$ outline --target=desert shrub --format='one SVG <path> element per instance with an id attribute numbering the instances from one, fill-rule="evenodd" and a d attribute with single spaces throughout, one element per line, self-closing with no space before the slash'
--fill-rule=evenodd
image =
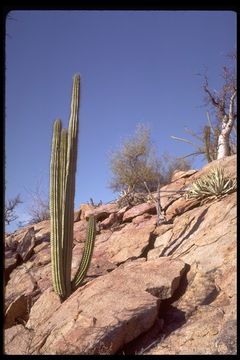
<path id="1" fill-rule="evenodd" d="M 44 195 L 40 188 L 40 185 L 38 185 L 35 190 L 28 191 L 30 195 L 31 199 L 31 204 L 29 208 L 28 209 L 28 213 L 30 217 L 29 221 L 28 219 L 28 224 L 34 224 L 45 220 L 49 220 L 50 218 L 49 202 L 48 198 Z"/>
<path id="2" fill-rule="evenodd" d="M 18 204 L 22 203 L 22 200 L 20 199 L 20 195 L 17 195 L 14 199 L 8 200 L 7 201 L 5 204 L 5 209 L 4 214 L 5 220 L 5 224 L 8 225 L 12 222 L 16 220 L 18 217 L 15 212 L 16 208 Z"/>
<path id="3" fill-rule="evenodd" d="M 110 167 L 112 174 L 112 178 L 110 183 L 110 187 L 114 192 L 118 192 L 124 195 L 134 192 L 141 193 L 146 193 L 147 191 L 144 183 L 147 183 L 148 189 L 152 192 L 157 190 L 159 182 L 161 186 L 169 183 L 175 170 L 181 170 L 185 171 L 191 169 L 191 163 L 189 159 L 178 158 L 165 153 L 160 157 L 156 157 L 156 150 L 150 136 L 150 130 L 143 125 L 138 125 L 134 136 L 128 138 L 124 140 L 119 150 L 112 153 L 110 160 Z"/>
<path id="4" fill-rule="evenodd" d="M 237 186 L 236 179 L 232 179 L 227 177 L 225 177 L 223 168 L 218 167 L 214 167 L 216 168 L 211 169 L 208 173 L 203 175 L 193 183 L 187 193 L 187 198 L 194 198 L 199 199 L 210 198 L 208 199 L 218 198 L 226 195 L 236 190 Z"/>
<path id="5" fill-rule="evenodd" d="M 117 192 L 128 191 L 145 192 L 144 181 L 147 182 L 150 189 L 155 190 L 160 179 L 161 182 L 160 161 L 156 156 L 154 147 L 150 137 L 150 130 L 142 125 L 138 125 L 136 132 L 134 136 L 123 141 L 120 149 L 112 153 L 110 160 L 110 166 L 112 174 L 112 178 L 110 184 L 110 188 Z"/>
<path id="6" fill-rule="evenodd" d="M 189 159 L 177 157 L 172 156 L 165 152 L 162 156 L 161 158 L 162 176 L 162 182 L 163 184 L 167 184 L 171 182 L 171 179 L 175 171 L 187 171 L 191 169 L 191 165 L 192 161 Z"/>

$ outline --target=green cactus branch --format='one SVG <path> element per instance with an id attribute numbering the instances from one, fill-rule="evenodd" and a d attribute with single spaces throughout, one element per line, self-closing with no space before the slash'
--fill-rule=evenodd
<path id="1" fill-rule="evenodd" d="M 80 79 L 80 75 L 74 75 L 73 82 L 71 108 L 68 130 L 62 128 L 61 120 L 57 119 L 54 124 L 50 170 L 50 211 L 51 233 L 51 251 L 53 289 L 64 301 L 71 293 L 71 291 L 76 289 L 82 281 L 90 264 L 95 238 L 95 218 L 90 216 L 88 230 L 88 234 L 80 266 L 72 283 L 71 282 L 72 249 L 73 245 L 74 204 L 75 186 L 75 179 L 77 164 L 77 154 L 79 118 Z"/>
<path id="2" fill-rule="evenodd" d="M 72 282 L 72 290 L 75 290 L 82 282 L 87 272 L 88 268 L 90 264 L 90 260 L 92 256 L 96 231 L 96 220 L 94 216 L 90 215 L 88 222 L 88 226 L 87 237 L 84 248 L 83 254 L 79 268 L 75 275 L 75 276 Z"/>

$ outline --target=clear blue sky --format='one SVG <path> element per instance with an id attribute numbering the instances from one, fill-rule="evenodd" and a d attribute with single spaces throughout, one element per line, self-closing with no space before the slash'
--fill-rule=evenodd
<path id="1" fill-rule="evenodd" d="M 194 150 L 190 145 L 171 139 L 171 135 L 188 137 L 183 127 L 199 132 L 206 121 L 206 108 L 203 104 L 202 78 L 196 73 L 208 73 L 210 89 L 220 89 L 222 83 L 221 68 L 227 62 L 226 54 L 236 49 L 236 13 L 228 11 L 15 11 L 10 13 L 12 20 L 6 20 L 6 122 L 6 198 L 11 199 L 20 194 L 24 204 L 18 206 L 18 220 L 5 230 L 11 231 L 15 229 L 17 223 L 28 219 L 28 211 L 31 201 L 29 191 L 34 191 L 39 183 L 43 193 L 48 196 L 50 152 L 53 122 L 58 116 L 62 119 L 65 128 L 68 124 L 72 79 L 74 73 L 81 73 L 81 98 L 78 161 L 75 201 L 75 208 L 79 208 L 80 203 L 89 201 L 90 196 L 96 202 L 100 201 L 107 202 L 117 197 L 108 187 L 111 174 L 109 167 L 109 154 L 119 147 L 122 139 L 134 134 L 137 123 L 143 123 L 151 129 L 152 138 L 160 157 L 165 152 L 175 156 L 186 155 Z M 200 168 L 205 164 L 199 157 L 193 162 L 193 167 Z"/>

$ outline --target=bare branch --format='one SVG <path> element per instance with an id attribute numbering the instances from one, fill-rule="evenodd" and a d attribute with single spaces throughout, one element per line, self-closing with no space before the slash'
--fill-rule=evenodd
<path id="1" fill-rule="evenodd" d="M 150 191 L 150 190 L 146 182 L 145 181 L 143 182 L 148 192 L 150 197 L 154 202 L 156 206 L 157 216 L 157 225 L 161 224 L 162 222 L 166 220 L 165 216 L 162 213 L 161 201 L 160 192 L 160 181 L 158 182 L 157 193 L 157 198 L 155 199 Z"/>
<path id="2" fill-rule="evenodd" d="M 206 75 L 205 77 L 205 84 L 203 86 L 204 91 L 208 94 L 210 100 L 215 107 L 218 107 L 219 104 L 219 100 L 214 97 L 214 96 L 210 91 L 208 87 L 208 81 Z"/>
<path id="3" fill-rule="evenodd" d="M 8 225 L 12 222 L 16 220 L 18 217 L 15 213 L 16 206 L 21 203 L 22 203 L 19 193 L 14 199 L 8 200 L 6 204 L 5 205 L 5 223 Z"/>
<path id="4" fill-rule="evenodd" d="M 184 130 L 191 135 L 195 137 L 201 141 L 202 141 L 202 137 L 201 137 L 191 130 L 185 127 Z"/>
<path id="5" fill-rule="evenodd" d="M 233 126 L 234 117 L 235 119 L 234 112 L 234 102 L 237 92 L 236 90 L 235 90 L 230 99 L 229 110 L 229 118 L 231 121 Z"/>
<path id="6" fill-rule="evenodd" d="M 214 135 L 214 130 L 211 119 L 210 118 L 209 112 L 207 112 L 207 117 L 210 128 L 213 135 Z"/>
<path id="7" fill-rule="evenodd" d="M 235 122 L 233 125 L 234 132 L 237 137 L 237 130 Z"/>
<path id="8" fill-rule="evenodd" d="M 32 224 L 40 222 L 44 220 L 48 220 L 50 216 L 49 209 L 49 201 L 47 197 L 46 197 L 41 189 L 40 181 L 36 186 L 36 190 L 32 190 L 26 189 L 26 190 L 29 194 L 31 198 L 31 204 L 28 209 L 28 213 L 30 216 L 29 224 Z"/>
<path id="9" fill-rule="evenodd" d="M 171 138 L 181 141 L 188 143 L 192 145 L 198 149 L 199 149 L 199 145 L 196 144 L 186 139 L 174 136 L 171 136 Z"/>
<path id="10" fill-rule="evenodd" d="M 200 150 L 200 151 L 189 154 L 185 156 L 177 157 L 177 159 L 184 159 L 191 156 L 195 156 L 200 155 L 205 153 L 205 151 L 204 150 Z"/>

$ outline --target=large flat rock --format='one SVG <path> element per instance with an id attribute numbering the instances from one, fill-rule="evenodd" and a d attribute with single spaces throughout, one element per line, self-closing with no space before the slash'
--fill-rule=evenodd
<path id="1" fill-rule="evenodd" d="M 180 279 L 185 271 L 185 263 L 180 260 L 172 260 L 167 257 L 151 261 L 137 260 L 121 266 L 110 273 L 102 276 L 77 289 L 64 303 L 60 304 L 54 293 L 49 290 L 36 301 L 31 310 L 29 320 L 26 326 L 33 335 L 30 342 L 26 342 L 25 348 L 19 347 L 19 354 L 24 354 L 28 350 L 28 354 L 99 354 L 103 352 L 113 355 L 121 347 L 149 329 L 154 323 L 158 315 L 159 306 L 162 299 L 170 298 L 179 285 Z M 18 324 L 18 332 L 14 330 L 16 326 L 6 330 L 5 335 L 5 349 L 7 354 L 13 354 L 13 348 L 11 344 L 12 335 L 14 331 L 14 352 L 17 348 L 17 341 L 21 342 L 22 335 Z M 26 340 L 26 329 L 22 329 Z"/>

